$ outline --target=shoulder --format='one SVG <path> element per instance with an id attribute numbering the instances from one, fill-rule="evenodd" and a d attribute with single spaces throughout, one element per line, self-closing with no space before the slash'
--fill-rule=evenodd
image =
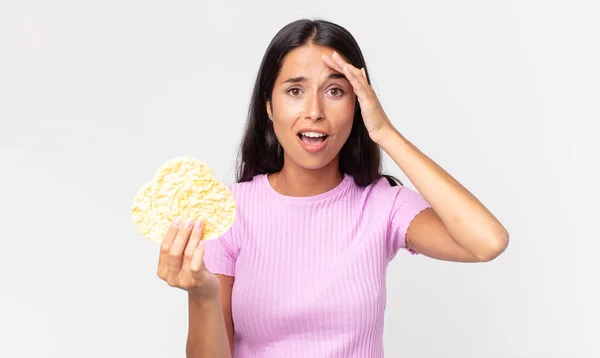
<path id="1" fill-rule="evenodd" d="M 263 187 L 261 180 L 266 179 L 261 175 L 257 175 L 251 181 L 237 182 L 232 182 L 228 184 L 223 183 L 233 196 L 234 206 L 234 219 L 229 229 L 222 235 L 221 240 L 215 240 L 230 247 L 233 253 L 233 248 L 238 247 L 239 234 L 244 232 L 245 223 L 248 221 L 247 214 L 255 212 L 257 207 L 264 206 L 263 196 L 261 192 Z"/>
<path id="2" fill-rule="evenodd" d="M 357 189 L 362 191 L 364 196 L 369 199 L 372 200 L 387 202 L 393 202 L 400 192 L 401 192 L 407 188 L 400 184 L 395 186 L 391 185 L 386 177 L 380 177 L 370 184 L 365 187 Z"/>
<path id="3" fill-rule="evenodd" d="M 265 174 L 260 174 L 255 176 L 252 180 L 248 181 L 238 182 L 234 182 L 227 185 L 228 189 L 231 190 L 234 196 L 249 192 L 254 191 L 258 189 L 263 185 L 262 181 L 267 179 Z"/>
<path id="4" fill-rule="evenodd" d="M 226 185 L 231 192 L 236 203 L 236 211 L 239 213 L 254 209 L 254 207 L 263 205 L 266 200 L 264 181 L 267 177 L 263 174 L 258 174 L 251 181 L 235 182 Z"/>
<path id="5" fill-rule="evenodd" d="M 421 194 L 417 191 L 401 184 L 392 186 L 386 177 L 381 177 L 366 187 L 360 188 L 357 185 L 355 190 L 359 190 L 363 208 L 370 210 L 374 210 L 381 214 L 391 214 L 392 216 L 398 213 L 405 215 L 410 215 L 411 208 L 418 209 L 428 206 Z"/>
<path id="6" fill-rule="evenodd" d="M 420 194 L 415 190 L 401 184 L 396 185 L 392 186 L 389 182 L 386 177 L 382 177 L 372 184 L 374 188 L 374 192 L 387 198 L 395 201 L 399 199 L 407 199 L 416 197 L 420 197 Z"/>

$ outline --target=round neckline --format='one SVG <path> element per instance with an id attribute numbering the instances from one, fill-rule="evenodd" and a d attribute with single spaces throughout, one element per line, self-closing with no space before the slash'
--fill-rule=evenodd
<path id="1" fill-rule="evenodd" d="M 342 180 L 337 186 L 323 193 L 310 196 L 290 196 L 279 193 L 270 183 L 268 178 L 268 174 L 262 174 L 260 179 L 265 187 L 270 196 L 274 197 L 277 201 L 283 201 L 291 203 L 311 203 L 331 198 L 337 195 L 346 189 L 352 181 L 354 179 L 349 175 L 344 172 Z"/>

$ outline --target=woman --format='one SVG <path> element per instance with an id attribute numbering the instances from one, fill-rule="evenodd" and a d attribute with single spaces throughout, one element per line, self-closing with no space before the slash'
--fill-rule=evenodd
<path id="1" fill-rule="evenodd" d="M 490 261 L 506 249 L 508 232 L 479 201 L 439 166 L 416 148 L 391 124 L 370 85 L 364 59 L 354 37 L 343 28 L 330 22 L 302 20 L 287 25 L 276 35 L 267 49 L 257 77 L 242 145 L 236 184 L 229 185 L 237 201 L 236 219 L 230 230 L 217 240 L 200 242 L 202 223 L 174 222 L 161 245 L 158 274 L 171 285 L 189 291 L 189 314 L 188 357 L 382 357 L 386 266 L 401 248 L 440 260 L 467 262 Z M 392 177 L 381 174 L 380 147 L 388 154 L 416 187 L 417 192 L 405 187 Z"/>

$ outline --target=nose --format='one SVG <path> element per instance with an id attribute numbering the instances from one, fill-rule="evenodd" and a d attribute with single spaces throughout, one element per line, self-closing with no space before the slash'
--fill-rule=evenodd
<path id="1" fill-rule="evenodd" d="M 324 113 L 322 99 L 317 93 L 307 97 L 306 109 L 306 113 L 305 115 L 306 119 L 313 121 L 318 121 L 324 119 Z"/>

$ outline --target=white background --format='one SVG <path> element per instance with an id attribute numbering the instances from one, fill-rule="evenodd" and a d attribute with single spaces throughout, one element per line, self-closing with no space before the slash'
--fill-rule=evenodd
<path id="1" fill-rule="evenodd" d="M 0 5 L 0 321 L 0 357 L 184 357 L 187 324 L 186 294 L 170 287 L 156 277 L 157 245 L 143 239 L 136 231 L 129 212 L 134 194 L 164 161 L 176 155 L 192 155 L 206 162 L 223 182 L 232 183 L 238 145 L 258 65 L 271 38 L 284 24 L 302 17 L 329 19 L 349 29 L 362 47 L 375 88 L 388 115 L 401 132 L 472 191 L 509 229 L 511 240 L 508 250 L 495 261 L 483 264 L 457 264 L 400 253 L 389 267 L 385 338 L 387 357 L 599 357 L 600 297 L 598 288 L 599 210 L 598 130 L 600 93 L 599 6 L 593 1 L 466 1 L 268 2 L 138 1 L 49 1 L 1 0 Z M 412 187 L 401 171 L 386 157 L 386 169 Z"/>

